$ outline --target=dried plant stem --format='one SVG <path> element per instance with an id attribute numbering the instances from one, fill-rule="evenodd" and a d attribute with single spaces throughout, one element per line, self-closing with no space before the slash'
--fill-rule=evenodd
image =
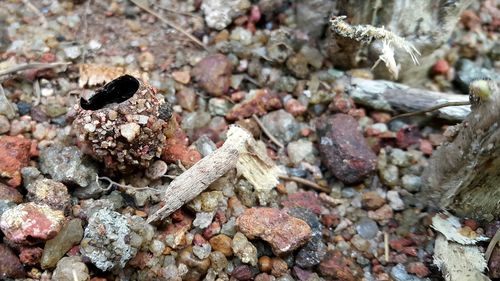
<path id="1" fill-rule="evenodd" d="M 186 31 L 175 23 L 171 21 L 166 19 L 157 13 L 141 3 L 138 2 L 140 1 L 134 0 L 130 0 L 131 2 L 140 8 L 151 14 L 156 17 L 163 22 L 176 30 L 183 34 L 196 44 L 201 47 L 201 48 L 206 49 L 205 45 L 195 37 L 193 35 Z"/>
<path id="2" fill-rule="evenodd" d="M 108 190 L 114 185 L 121 188 L 128 189 L 136 191 L 145 190 L 152 190 L 158 192 L 160 191 L 156 189 L 149 187 L 137 187 L 129 185 L 121 184 L 114 181 L 108 177 L 102 176 L 101 177 L 97 177 L 97 180 L 107 181 L 109 183 L 108 186 L 103 190 Z"/>
<path id="3" fill-rule="evenodd" d="M 33 81 L 33 88 L 36 98 L 34 104 L 34 106 L 38 106 L 40 104 L 41 100 L 41 92 L 40 85 L 38 79 L 35 79 L 34 83 Z"/>
<path id="4" fill-rule="evenodd" d="M 485 253 L 485 259 L 487 263 L 490 259 L 493 252 L 494 248 L 498 246 L 498 244 L 500 241 L 500 230 L 499 228 L 491 240 L 489 244 Z"/>
<path id="5" fill-rule="evenodd" d="M 253 114 L 252 117 L 256 122 L 267 137 L 280 148 L 284 148 L 284 145 L 269 132 L 269 131 L 255 114 Z"/>
<path id="6" fill-rule="evenodd" d="M 290 176 L 286 176 L 280 175 L 279 178 L 288 181 L 293 181 L 304 185 L 312 188 L 318 191 L 328 193 L 331 191 L 328 188 L 321 186 L 314 182 L 298 177 Z"/>
<path id="7" fill-rule="evenodd" d="M 175 14 L 177 14 L 190 17 L 200 18 L 201 17 L 197 15 L 192 13 L 179 11 L 174 9 L 169 8 L 161 5 L 157 5 L 159 8 Z"/>
<path id="8" fill-rule="evenodd" d="M 427 113 L 438 110 L 439 109 L 450 106 L 459 106 L 470 105 L 470 102 L 466 101 L 464 102 L 449 102 L 438 105 L 425 109 L 413 112 L 406 113 L 398 115 L 395 116 L 390 119 L 390 121 L 400 118 L 412 116 L 419 115 Z"/>
<path id="9" fill-rule="evenodd" d="M 16 65 L 7 69 L 3 70 L 0 70 L 0 77 L 6 75 L 30 69 L 44 69 L 57 67 L 72 64 L 69 62 L 55 62 L 53 63 L 31 63 Z"/>

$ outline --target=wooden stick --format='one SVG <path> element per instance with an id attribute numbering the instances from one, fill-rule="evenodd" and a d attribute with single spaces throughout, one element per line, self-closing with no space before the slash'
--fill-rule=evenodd
<path id="1" fill-rule="evenodd" d="M 280 175 L 279 178 L 288 181 L 294 181 L 296 182 L 312 188 L 319 191 L 327 193 L 329 193 L 331 190 L 325 187 L 321 186 L 314 182 L 298 177 L 290 176 L 286 176 Z"/>
<path id="2" fill-rule="evenodd" d="M 196 44 L 204 49 L 206 49 L 205 45 L 195 37 L 183 29 L 175 23 L 168 20 L 146 6 L 140 3 L 136 0 L 130 0 L 131 2 L 140 8 L 151 14 L 156 17 L 163 22 L 183 34 L 191 40 Z"/>
<path id="3" fill-rule="evenodd" d="M 284 145 L 269 132 L 269 131 L 255 114 L 252 115 L 253 118 L 256 122 L 267 137 L 280 148 L 284 148 Z"/>
<path id="4" fill-rule="evenodd" d="M 347 93 L 353 98 L 356 103 L 379 110 L 394 112 L 412 112 L 425 110 L 433 107 L 439 105 L 452 102 L 469 102 L 468 95 L 451 94 L 447 93 L 437 92 L 414 88 L 401 84 L 383 80 L 370 80 L 359 78 L 352 78 L 350 87 L 347 88 Z M 470 106 L 461 106 L 447 107 L 438 109 L 438 117 L 444 119 L 452 121 L 462 121 L 470 112 Z"/>
<path id="5" fill-rule="evenodd" d="M 30 69 L 42 69 L 51 68 L 72 64 L 69 62 L 55 62 L 53 63 L 31 63 L 16 65 L 7 69 L 3 70 L 0 70 L 0 76 L 2 76 Z"/>
<path id="6" fill-rule="evenodd" d="M 228 137 L 224 144 L 217 150 L 200 160 L 185 172 L 178 176 L 169 184 L 163 197 L 163 207 L 147 218 L 148 223 L 164 218 L 172 213 L 194 198 L 209 186 L 209 185 L 232 169 L 236 167 L 241 151 L 244 150 L 247 141 L 251 139 L 251 135 L 245 130 L 236 126 L 231 126 L 228 132 Z"/>

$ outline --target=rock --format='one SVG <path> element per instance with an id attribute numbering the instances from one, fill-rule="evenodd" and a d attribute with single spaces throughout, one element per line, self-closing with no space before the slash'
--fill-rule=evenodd
<path id="1" fill-rule="evenodd" d="M 181 161 L 182 164 L 187 167 L 191 167 L 194 164 L 201 159 L 201 155 L 198 151 L 194 149 L 189 147 L 189 141 L 187 136 L 185 132 L 179 127 L 178 127 L 174 133 L 174 135 L 166 140 L 166 144 L 164 149 L 162 153 L 162 159 L 168 163 L 177 163 L 177 161 Z"/>
<path id="2" fill-rule="evenodd" d="M 20 137 L 8 136 L 2 136 L 0 139 L 0 159 L 3 159 L 0 162 L 0 179 L 5 177 L 5 183 L 12 187 L 18 187 L 21 183 L 22 179 L 20 170 L 29 164 L 30 155 L 31 141 Z"/>
<path id="3" fill-rule="evenodd" d="M 289 142 L 297 137 L 299 133 L 300 128 L 299 124 L 291 114 L 282 109 L 275 111 L 271 112 L 264 116 L 261 120 L 265 128 L 266 128 L 270 131 L 268 132 L 279 140 L 283 142 Z"/>
<path id="4" fill-rule="evenodd" d="M 4 134 L 10 131 L 10 124 L 9 119 L 5 116 L 0 114 L 0 134 Z"/>
<path id="5" fill-rule="evenodd" d="M 227 266 L 228 265 L 228 261 L 225 255 L 222 253 L 218 251 L 215 251 L 211 252 L 209 257 L 211 262 L 211 266 L 215 271 L 220 272 L 224 270 Z"/>
<path id="6" fill-rule="evenodd" d="M 25 270 L 18 257 L 13 253 L 9 247 L 4 244 L 0 244 L 0 279 L 4 280 L 8 278 L 24 278 L 26 274 Z"/>
<path id="7" fill-rule="evenodd" d="M 297 100 L 298 99 L 291 98 L 286 101 L 284 106 L 285 110 L 291 114 L 296 117 L 301 115 L 307 112 L 307 107 Z"/>
<path id="8" fill-rule="evenodd" d="M 75 245 L 79 243 L 82 239 L 83 235 L 82 221 L 79 219 L 72 219 L 62 227 L 61 231 L 53 238 L 47 241 L 45 244 L 41 261 L 41 265 L 43 269 L 54 268 L 59 260 Z"/>
<path id="9" fill-rule="evenodd" d="M 191 79 L 190 72 L 188 71 L 175 71 L 171 73 L 173 79 L 177 82 L 178 82 L 182 84 L 187 84 L 189 83 Z"/>
<path id="10" fill-rule="evenodd" d="M 394 148 L 390 150 L 389 157 L 390 162 L 395 165 L 399 167 L 406 167 L 410 166 L 410 162 L 407 153 L 402 150 L 397 148 Z"/>
<path id="11" fill-rule="evenodd" d="M 280 203 L 285 207 L 290 208 L 296 207 L 300 207 L 308 209 L 315 214 L 319 215 L 321 212 L 321 202 L 316 192 L 308 191 L 306 192 L 299 192 L 293 193 L 287 196 L 287 198 Z"/>
<path id="12" fill-rule="evenodd" d="M 145 173 L 146 177 L 153 180 L 157 180 L 167 173 L 168 169 L 168 164 L 161 160 L 156 160 L 149 166 Z"/>
<path id="13" fill-rule="evenodd" d="M 185 264 L 189 269 L 188 274 L 181 279 L 184 280 L 200 280 L 207 272 L 210 266 L 210 258 L 203 259 L 199 259 L 193 254 L 191 245 L 182 250 L 179 254 L 178 265 Z"/>
<path id="14" fill-rule="evenodd" d="M 456 66 L 457 72 L 456 71 L 455 81 L 461 89 L 463 94 L 469 94 L 469 86 L 474 80 L 479 79 L 486 79 L 496 81 L 500 78 L 500 74 L 485 68 L 476 65 L 473 61 L 466 59 L 462 59 L 458 61 Z"/>
<path id="15" fill-rule="evenodd" d="M 29 166 L 21 169 L 21 171 L 23 182 L 24 187 L 26 187 L 30 184 L 39 179 L 43 179 L 44 177 L 41 173 L 36 167 Z"/>
<path id="16" fill-rule="evenodd" d="M 378 194 L 377 192 L 371 191 L 369 192 L 363 193 L 362 198 L 362 204 L 365 209 L 370 210 L 375 210 L 379 208 L 385 204 L 385 199 Z"/>
<path id="17" fill-rule="evenodd" d="M 290 142 L 287 146 L 287 152 L 291 162 L 296 165 L 302 161 L 306 161 L 312 164 L 315 162 L 316 158 L 314 154 L 315 150 L 312 142 L 304 139 L 299 139 L 298 141 Z"/>
<path id="18" fill-rule="evenodd" d="M 231 61 L 224 55 L 220 54 L 214 54 L 206 57 L 196 64 L 192 70 L 191 74 L 200 87 L 204 89 L 208 93 L 213 96 L 220 96 L 226 93 L 229 89 L 231 83 L 232 67 Z M 213 3 L 218 1 L 209 1 Z"/>
<path id="19" fill-rule="evenodd" d="M 254 275 L 250 266 L 246 265 L 238 265 L 240 266 L 236 266 L 231 273 L 231 277 L 237 279 L 235 280 L 247 281 L 252 280 Z"/>
<path id="20" fill-rule="evenodd" d="M 403 188 L 412 193 L 414 193 L 419 192 L 422 186 L 422 181 L 421 177 L 413 175 L 407 174 L 408 175 L 404 175 L 401 180 Z"/>
<path id="21" fill-rule="evenodd" d="M 130 122 L 119 126 L 120 134 L 130 142 L 132 142 L 139 134 L 141 129 L 140 125 L 134 122 Z"/>
<path id="22" fill-rule="evenodd" d="M 176 96 L 178 104 L 184 109 L 190 112 L 191 112 L 195 111 L 196 107 L 197 100 L 197 96 L 195 92 L 192 88 L 184 87 L 178 91 L 176 92 Z"/>
<path id="23" fill-rule="evenodd" d="M 491 278 L 500 278 L 500 247 L 497 245 L 494 249 L 489 260 L 488 265 L 489 270 L 489 274 Z M 419 275 L 416 272 L 411 272 L 416 274 Z"/>
<path id="24" fill-rule="evenodd" d="M 277 94 L 266 89 L 260 89 L 258 90 L 252 90 L 245 96 L 245 100 L 239 103 L 232 108 L 226 115 L 226 119 L 231 121 L 244 119 L 247 118 L 252 117 L 252 115 L 263 116 L 269 111 L 278 109 L 282 107 L 282 105 L 278 95 Z"/>
<path id="25" fill-rule="evenodd" d="M 404 264 L 398 263 L 397 265 L 392 268 L 390 272 L 390 276 L 396 281 L 420 281 L 425 280 L 410 274 L 406 271 Z"/>
<path id="26" fill-rule="evenodd" d="M 241 262 L 251 264 L 252 266 L 256 266 L 258 261 L 257 256 L 257 249 L 252 243 L 248 241 L 247 237 L 243 234 L 241 232 L 237 232 L 233 238 L 232 243 L 232 248 L 235 255 L 236 256 L 241 259 Z"/>
<path id="27" fill-rule="evenodd" d="M 204 14 L 204 18 L 206 23 L 208 27 L 219 30 L 222 30 L 231 24 L 232 20 L 238 16 L 245 14 L 248 9 L 250 8 L 251 4 L 248 0 L 212 0 L 210 1 L 203 1 L 201 8 Z"/>
<path id="28" fill-rule="evenodd" d="M 398 185 L 399 181 L 399 170 L 397 166 L 393 165 L 388 165 L 380 171 L 380 177 L 382 182 L 388 186 L 391 187 Z"/>
<path id="29" fill-rule="evenodd" d="M 28 200 L 40 204 L 44 204 L 48 205 L 52 208 L 58 210 L 65 211 L 69 210 L 71 198 L 65 185 L 56 181 L 49 179 L 39 179 L 27 186 L 28 193 L 27 196 Z"/>
<path id="30" fill-rule="evenodd" d="M 204 134 L 196 140 L 193 144 L 196 148 L 201 154 L 204 157 L 215 151 L 217 148 L 216 144 L 205 134 Z"/>
<path id="31" fill-rule="evenodd" d="M 358 250 L 362 252 L 365 252 L 369 250 L 370 244 L 368 240 L 364 239 L 358 234 L 353 236 L 350 242 L 351 242 L 354 247 Z"/>
<path id="32" fill-rule="evenodd" d="M 79 46 L 70 46 L 63 49 L 63 50 L 66 57 L 67 58 L 71 60 L 73 60 L 77 58 L 81 55 L 81 50 Z"/>
<path id="33" fill-rule="evenodd" d="M 22 247 L 19 256 L 19 258 L 22 264 L 33 266 L 39 264 L 43 251 L 44 250 L 39 247 Z"/>
<path id="34" fill-rule="evenodd" d="M 342 253 L 337 251 L 333 252 L 330 252 L 324 260 L 320 263 L 319 268 L 320 275 L 331 278 L 335 280 L 352 281 L 358 280 L 362 277 L 358 275 L 360 271 L 354 261 L 348 257 L 342 255 Z M 350 268 L 355 268 L 356 270 L 354 271 Z"/>
<path id="35" fill-rule="evenodd" d="M 298 1 L 296 11 L 297 23 L 297 27 L 302 31 L 308 34 L 311 40 L 318 39 L 323 34 L 325 30 L 325 26 L 327 23 L 324 19 L 329 17 L 330 13 L 334 6 L 333 2 L 326 0 L 311 0 L 307 1 Z"/>
<path id="36" fill-rule="evenodd" d="M 387 192 L 387 199 L 391 208 L 396 211 L 400 211 L 405 209 L 405 205 L 402 199 L 400 198 L 399 193 L 399 192 L 395 190 L 391 190 Z"/>
<path id="37" fill-rule="evenodd" d="M 62 211 L 51 209 L 48 205 L 29 202 L 31 203 L 24 203 L 5 211 L 0 218 L 0 228 L 8 239 L 15 243 L 31 245 L 29 244 L 35 244 L 41 241 L 45 241 L 52 238 L 58 234 L 62 226 L 64 219 L 64 215 Z"/>
<path id="38" fill-rule="evenodd" d="M 5 95 L 0 95 L 0 115 L 2 115 L 8 118 L 8 119 L 12 119 L 15 117 L 16 113 L 12 104 L 7 98 Z"/>
<path id="39" fill-rule="evenodd" d="M 430 274 L 430 271 L 426 265 L 422 262 L 411 262 L 406 267 L 408 272 L 416 275 L 421 278 L 426 277 Z M 495 267 L 489 267 L 492 269 Z"/>
<path id="40" fill-rule="evenodd" d="M 0 201 L 3 200 L 19 204 L 23 201 L 23 196 L 16 189 L 0 183 Z"/>
<path id="41" fill-rule="evenodd" d="M 218 251 L 222 253 L 227 257 L 229 257 L 233 255 L 232 246 L 232 240 L 229 236 L 222 234 L 220 234 L 213 237 L 209 240 L 209 242 L 211 246 L 214 251 Z"/>
<path id="42" fill-rule="evenodd" d="M 445 75 L 449 72 L 450 68 L 449 62 L 443 59 L 440 59 L 436 61 L 431 70 L 432 74 L 437 75 Z"/>
<path id="43" fill-rule="evenodd" d="M 368 175 L 375 171 L 377 158 L 375 154 L 370 148 L 359 130 L 357 121 L 352 117 L 348 115 L 339 113 L 332 116 L 325 120 L 320 121 L 317 125 L 318 132 L 320 139 L 320 145 L 319 147 L 323 161 L 337 178 L 345 183 L 352 184 L 361 181 Z"/>
<path id="44" fill-rule="evenodd" d="M 61 182 L 69 186 L 75 186 L 76 188 L 72 193 L 80 199 L 94 198 L 100 195 L 103 190 L 96 181 L 97 173 L 97 166 L 87 159 L 76 146 L 69 146 L 55 145 L 41 150 L 39 158 L 40 162 L 40 169 L 44 174 L 49 174 L 52 179 L 56 181 Z"/>
<path id="45" fill-rule="evenodd" d="M 193 226 L 203 229 L 207 228 L 211 223 L 214 217 L 215 213 L 216 212 L 197 212 L 196 215 L 195 219 L 193 222 Z"/>
<path id="46" fill-rule="evenodd" d="M 128 260 L 135 256 L 137 249 L 131 246 L 131 238 L 132 232 L 128 225 L 127 218 L 116 212 L 106 209 L 102 209 L 92 214 L 88 221 L 88 224 L 84 232 L 84 237 L 80 244 L 80 251 L 82 255 L 88 258 L 95 266 L 101 270 L 106 271 L 113 269 L 120 269 L 124 267 Z"/>
<path id="47" fill-rule="evenodd" d="M 377 234 L 379 230 L 377 223 L 373 220 L 368 218 L 363 218 L 358 221 L 358 222 L 356 226 L 356 230 L 357 232 L 362 238 L 367 239 L 374 239 Z"/>
<path id="48" fill-rule="evenodd" d="M 394 214 L 393 213 L 393 209 L 388 205 L 386 204 L 384 205 L 378 209 L 373 211 L 369 211 L 368 213 L 368 217 L 374 220 L 379 221 L 386 221 L 392 218 L 393 218 Z"/>
<path id="49" fill-rule="evenodd" d="M 280 255 L 292 251 L 305 244 L 309 239 L 311 235 L 311 229 L 309 225 L 302 220 L 293 217 L 278 209 L 272 208 L 248 208 L 242 215 L 237 218 L 237 225 L 240 231 L 246 236 L 251 239 L 259 237 L 270 244 L 275 254 Z"/>
<path id="50" fill-rule="evenodd" d="M 73 256 L 71 257 L 65 257 L 60 260 L 57 264 L 57 266 L 53 273 L 52 280 L 63 281 L 85 281 L 90 280 L 89 270 L 86 265 L 82 261 L 81 257 L 77 256 Z"/>

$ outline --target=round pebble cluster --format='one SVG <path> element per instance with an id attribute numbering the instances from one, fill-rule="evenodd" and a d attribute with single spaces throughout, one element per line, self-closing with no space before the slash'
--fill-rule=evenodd
<path id="1" fill-rule="evenodd" d="M 115 79 L 96 91 L 96 94 L 87 100 L 82 98 L 81 102 L 75 106 L 77 116 L 73 123 L 73 127 L 76 133 L 79 147 L 86 153 L 105 164 L 106 169 L 124 172 L 129 171 L 136 167 L 148 167 L 153 159 L 160 156 L 167 138 L 174 129 L 174 123 L 170 121 L 171 109 L 169 104 L 158 98 L 155 89 L 143 82 L 129 75 L 125 75 Z M 127 95 L 132 95 L 127 99 Z"/>

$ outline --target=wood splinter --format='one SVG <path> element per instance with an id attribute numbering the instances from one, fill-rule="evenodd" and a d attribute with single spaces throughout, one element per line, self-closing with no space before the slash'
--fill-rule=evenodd
<path id="1" fill-rule="evenodd" d="M 165 218 L 204 191 L 208 186 L 231 170 L 237 168 L 239 174 L 242 174 L 248 181 L 254 185 L 256 191 L 262 190 L 263 191 L 273 188 L 278 182 L 278 170 L 265 154 L 260 152 L 257 144 L 249 132 L 237 126 L 231 126 L 228 132 L 228 137 L 224 144 L 217 150 L 202 159 L 172 181 L 168 186 L 163 196 L 163 206 L 149 217 L 146 222 L 150 223 Z"/>

